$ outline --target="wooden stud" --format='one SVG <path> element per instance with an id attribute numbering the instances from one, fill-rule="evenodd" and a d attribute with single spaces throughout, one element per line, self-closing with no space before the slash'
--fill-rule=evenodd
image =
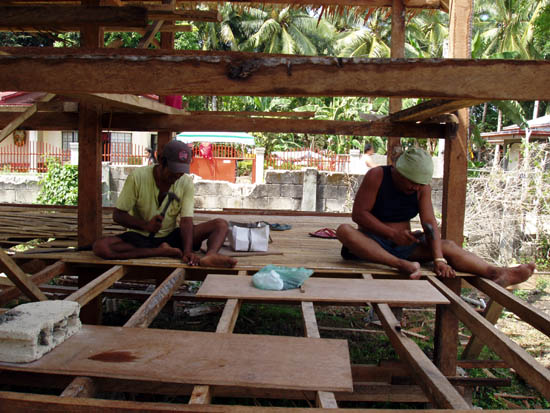
<path id="1" fill-rule="evenodd" d="M 74 301 L 78 302 L 82 306 L 84 306 L 94 298 L 102 293 L 106 289 L 122 278 L 127 272 L 128 268 L 124 266 L 116 265 L 86 285 L 87 286 L 81 288 L 74 293 L 65 298 L 65 300 Z"/>
<path id="2" fill-rule="evenodd" d="M 32 301 L 44 301 L 48 299 L 44 294 L 15 263 L 12 258 L 8 256 L 4 250 L 0 249 L 0 266 L 15 286 Z"/>

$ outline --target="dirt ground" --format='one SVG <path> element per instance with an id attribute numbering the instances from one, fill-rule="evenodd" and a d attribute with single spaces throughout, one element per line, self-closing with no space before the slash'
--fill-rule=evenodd
<path id="1" fill-rule="evenodd" d="M 550 369 L 550 338 L 528 324 L 519 319 L 515 314 L 505 311 L 497 323 L 497 327 L 514 341 L 527 351 L 546 367 Z M 546 273 L 544 274 L 535 274 L 526 282 L 517 287 L 516 294 L 523 298 L 533 306 L 550 316 L 550 274 Z"/>

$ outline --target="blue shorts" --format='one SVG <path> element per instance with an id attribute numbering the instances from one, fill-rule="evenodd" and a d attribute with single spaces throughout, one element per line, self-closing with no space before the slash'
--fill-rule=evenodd
<path id="1" fill-rule="evenodd" d="M 160 246 L 164 242 L 168 243 L 171 247 L 178 248 L 182 249 L 182 244 L 181 240 L 180 231 L 178 227 L 172 231 L 168 236 L 159 238 L 153 237 L 151 238 L 134 231 L 130 231 L 117 235 L 117 237 L 130 244 L 138 248 L 156 248 Z"/>
<path id="2" fill-rule="evenodd" d="M 403 246 L 397 245 L 392 241 L 385 238 L 369 232 L 362 232 L 367 236 L 376 242 L 387 252 L 401 259 L 408 260 L 413 253 L 421 244 L 426 242 L 425 235 L 419 232 L 413 235 L 419 240 L 419 243 L 415 243 Z M 341 255 L 344 259 L 351 260 L 363 260 L 354 254 L 346 247 L 342 245 Z"/>

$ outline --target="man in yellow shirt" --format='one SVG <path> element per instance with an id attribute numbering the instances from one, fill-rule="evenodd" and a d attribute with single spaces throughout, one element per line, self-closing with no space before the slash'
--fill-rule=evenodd
<path id="1" fill-rule="evenodd" d="M 158 164 L 145 166 L 134 170 L 128 177 L 116 203 L 113 218 L 115 222 L 129 229 L 127 232 L 114 236 L 105 237 L 95 242 L 93 248 L 94 254 L 106 259 L 122 259 L 164 256 L 182 258 L 183 262 L 192 265 L 223 267 L 232 267 L 237 263 L 234 258 L 218 254 L 227 234 L 228 226 L 226 221 L 219 218 L 195 225 L 193 223 L 194 199 L 194 187 L 192 178 L 188 175 L 192 156 L 192 152 L 188 145 L 174 139 L 165 146 Z M 206 255 L 201 257 L 193 252 L 199 250 L 204 239 L 208 241 Z M 169 192 L 177 197 L 170 197 Z"/>

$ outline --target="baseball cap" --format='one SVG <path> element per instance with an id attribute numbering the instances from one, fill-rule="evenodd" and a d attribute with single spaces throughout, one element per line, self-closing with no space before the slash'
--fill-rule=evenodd
<path id="1" fill-rule="evenodd" d="M 192 158 L 192 150 L 187 144 L 177 140 L 173 140 L 166 144 L 163 149 L 162 156 L 166 158 L 168 168 L 171 172 L 176 173 L 189 173 L 190 169 L 190 165 Z"/>
<path id="2" fill-rule="evenodd" d="M 418 184 L 426 185 L 430 183 L 433 175 L 433 164 L 432 157 L 423 149 L 414 147 L 409 149 L 400 156 L 396 162 L 395 167 L 400 174 L 411 181 Z"/>

